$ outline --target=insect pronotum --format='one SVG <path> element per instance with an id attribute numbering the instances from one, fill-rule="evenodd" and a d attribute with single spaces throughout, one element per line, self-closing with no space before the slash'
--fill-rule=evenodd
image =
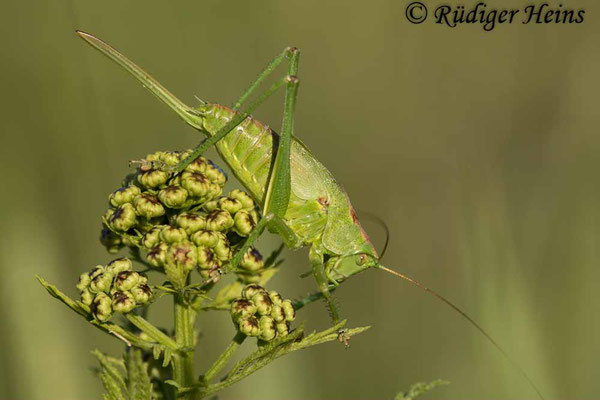
<path id="1" fill-rule="evenodd" d="M 174 169 L 179 172 L 213 145 L 221 157 L 229 166 L 236 177 L 262 208 L 262 217 L 223 273 L 235 271 L 247 251 L 266 228 L 281 237 L 286 246 L 293 249 L 309 246 L 309 259 L 320 294 L 326 301 L 334 324 L 341 319 L 330 292 L 347 278 L 370 268 L 382 270 L 401 278 L 435 296 L 462 316 L 492 343 L 524 377 L 542 400 L 542 394 L 525 372 L 483 328 L 464 312 L 444 297 L 413 279 L 382 265 L 376 250 L 361 226 L 346 193 L 331 174 L 293 133 L 294 113 L 299 82 L 298 67 L 300 52 L 296 47 L 287 47 L 271 61 L 231 108 L 219 104 L 203 103 L 196 108 L 187 106 L 138 66 L 108 44 L 88 33 L 76 31 L 81 38 L 114 61 L 137 79 L 153 94 L 174 111 L 188 124 L 207 137 Z M 282 127 L 279 134 L 250 116 L 251 112 L 281 87 L 285 87 L 285 98 Z M 263 82 L 286 59 L 288 64 L 287 74 L 280 78 L 246 107 L 242 108 Z M 348 341 L 342 330 L 339 334 L 341 342 Z"/>

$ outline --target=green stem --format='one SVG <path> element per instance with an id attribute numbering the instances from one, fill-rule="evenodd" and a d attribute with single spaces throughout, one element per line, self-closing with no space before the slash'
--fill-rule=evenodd
<path id="1" fill-rule="evenodd" d="M 191 387 L 194 383 L 194 331 L 193 329 L 195 316 L 195 312 L 180 294 L 174 296 L 175 341 L 181 350 L 174 359 L 173 364 L 173 379 L 180 387 L 185 388 Z M 195 396 L 194 390 L 183 394 L 178 398 L 186 400 L 193 400 Z"/>
<path id="2" fill-rule="evenodd" d="M 239 332 L 234 336 L 234 337 L 229 345 L 219 357 L 207 371 L 204 375 L 204 380 L 207 384 L 221 371 L 228 361 L 232 356 L 240 345 L 241 345 L 247 336 Z"/>
<path id="3" fill-rule="evenodd" d="M 177 343 L 171 338 L 165 334 L 149 322 L 140 316 L 133 313 L 129 313 L 125 316 L 130 322 L 143 332 L 150 336 L 154 340 L 159 343 L 175 351 L 179 349 L 178 343 Z"/>

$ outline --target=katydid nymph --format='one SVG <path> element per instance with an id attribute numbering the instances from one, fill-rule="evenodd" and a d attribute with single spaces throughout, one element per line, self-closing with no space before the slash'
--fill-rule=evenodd
<path id="1" fill-rule="evenodd" d="M 111 46 L 90 34 L 76 31 L 81 38 L 114 61 L 132 75 L 188 124 L 206 136 L 187 158 L 174 168 L 177 173 L 213 145 L 221 157 L 229 166 L 236 177 L 262 208 L 262 217 L 223 273 L 235 271 L 243 256 L 265 229 L 280 236 L 287 247 L 294 249 L 309 247 L 309 263 L 319 291 L 319 296 L 325 299 L 334 324 L 340 319 L 331 291 L 347 278 L 371 268 L 385 271 L 405 280 L 437 297 L 461 315 L 493 344 L 522 374 L 539 396 L 543 397 L 532 381 L 518 365 L 512 361 L 494 339 L 470 317 L 447 299 L 413 279 L 381 265 L 378 253 L 360 224 L 346 193 L 330 173 L 294 134 L 293 121 L 299 82 L 298 74 L 299 50 L 293 47 L 286 48 L 272 60 L 232 107 L 203 102 L 197 107 L 187 106 L 138 66 Z M 284 114 L 280 134 L 250 116 L 251 112 L 267 98 L 283 86 L 285 90 Z M 276 81 L 246 107 L 242 108 L 265 80 L 287 59 L 287 74 Z M 342 330 L 338 335 L 342 342 L 348 341 Z"/>

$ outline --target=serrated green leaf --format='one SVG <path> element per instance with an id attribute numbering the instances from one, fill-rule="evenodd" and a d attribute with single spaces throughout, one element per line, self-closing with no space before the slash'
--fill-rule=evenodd
<path id="1" fill-rule="evenodd" d="M 143 362 L 141 350 L 136 349 L 130 349 L 127 353 L 125 361 L 127 369 L 127 384 L 129 400 L 149 400 L 153 398 L 153 389 L 150 377 L 148 373 L 148 363 Z"/>

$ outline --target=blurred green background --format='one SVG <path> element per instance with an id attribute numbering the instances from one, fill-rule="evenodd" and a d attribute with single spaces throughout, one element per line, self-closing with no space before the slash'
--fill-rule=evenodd
<path id="1" fill-rule="evenodd" d="M 100 218 L 106 207 L 106 198 L 128 171 L 127 162 L 159 149 L 183 149 L 198 143 L 198 135 L 118 68 L 75 36 L 75 28 L 93 32 L 125 53 L 186 102 L 195 103 L 194 95 L 208 101 L 231 104 L 258 72 L 283 46 L 294 45 L 302 49 L 296 133 L 347 189 L 356 209 L 374 212 L 386 221 L 392 233 L 386 264 L 417 279 L 453 300 L 486 328 L 529 373 L 549 398 L 590 399 L 599 397 L 598 367 L 600 219 L 597 182 L 600 115 L 597 110 L 600 66 L 598 2 L 566 0 L 564 5 L 587 10 L 581 25 L 508 25 L 485 33 L 478 24 L 451 29 L 430 22 L 412 26 L 404 18 L 405 0 L 228 2 L 215 0 L 164 2 L 126 1 L 19 1 L 3 3 L 0 83 L 3 139 L 0 157 L 5 191 L 1 198 L 0 295 L 1 340 L 0 399 L 98 399 L 102 388 L 89 369 L 95 363 L 89 351 L 95 347 L 117 356 L 122 344 L 94 329 L 48 295 L 33 277 L 36 272 L 74 296 L 77 277 L 83 271 L 111 259 L 98 242 Z M 338 292 L 342 312 L 351 326 L 370 325 L 374 328 L 352 340 L 350 351 L 333 343 L 288 356 L 222 393 L 223 399 L 389 399 L 414 381 L 444 378 L 453 383 L 434 392 L 430 399 L 519 399 L 536 397 L 519 373 L 476 331 L 441 302 L 393 277 L 374 270 L 347 281 Z M 206 368 L 229 341 L 234 331 L 226 314 L 201 316 L 198 363 Z M 314 286 L 312 280 L 297 277 L 307 269 L 307 251 L 286 252 L 286 267 L 272 284 L 288 298 L 303 295 Z M 282 94 L 265 104 L 254 116 L 275 127 L 281 124 Z M 317 303 L 300 314 L 316 330 L 328 326 L 326 308 Z M 169 324 L 167 299 L 158 303 L 152 321 Z M 365 219 L 364 226 L 380 247 L 384 239 L 381 227 Z M 492 1 L 489 7 L 523 7 L 525 1 Z M 271 234 L 258 246 L 266 252 L 279 242 Z"/>

